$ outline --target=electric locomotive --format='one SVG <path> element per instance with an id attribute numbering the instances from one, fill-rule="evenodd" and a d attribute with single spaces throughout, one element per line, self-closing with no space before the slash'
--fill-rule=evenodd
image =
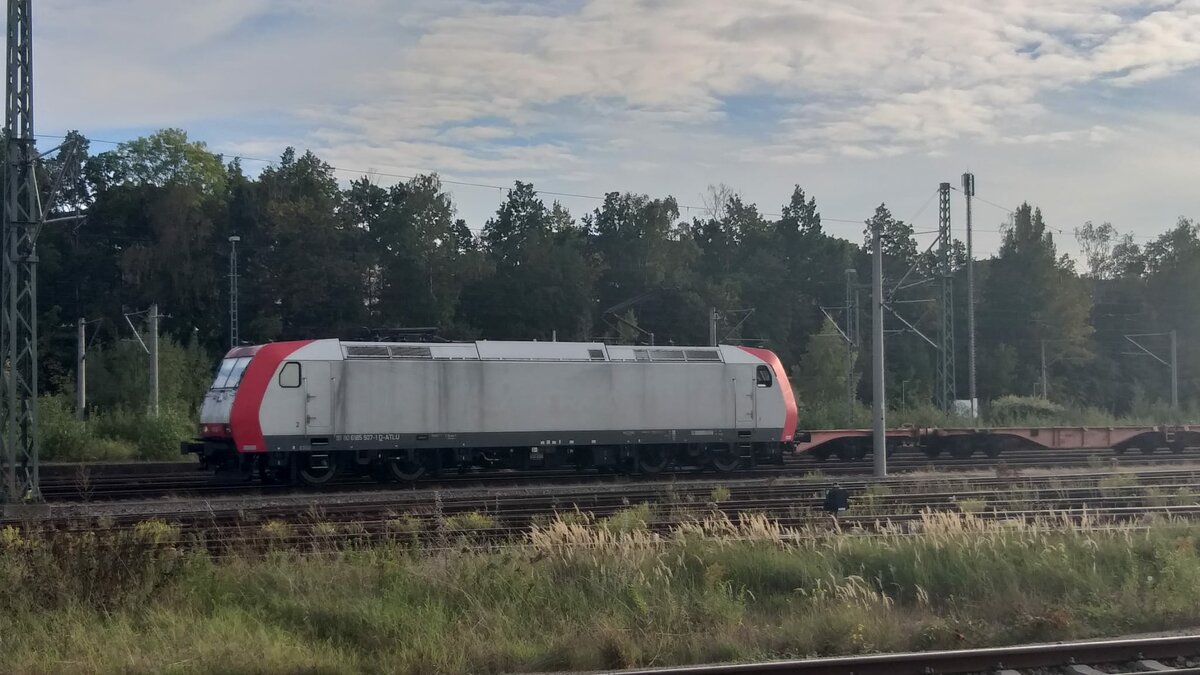
<path id="1" fill-rule="evenodd" d="M 382 343 L 319 339 L 233 348 L 225 357 L 202 404 L 199 438 L 182 444 L 182 452 L 197 454 L 206 467 L 272 480 L 322 486 L 341 473 L 370 475 L 381 481 L 413 481 L 449 470 L 566 468 L 652 474 L 672 468 L 728 472 L 758 463 L 778 463 L 794 445 L 797 411 L 791 387 L 779 359 L 769 350 L 724 345 L 713 347 L 655 347 L 574 342 Z"/>

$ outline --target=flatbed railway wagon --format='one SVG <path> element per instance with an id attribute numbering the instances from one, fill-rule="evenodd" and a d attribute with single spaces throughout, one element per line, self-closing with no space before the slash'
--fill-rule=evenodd
<path id="1" fill-rule="evenodd" d="M 183 453 L 196 453 L 208 468 L 313 485 L 326 484 L 342 471 L 370 475 L 380 480 L 411 481 L 449 469 L 484 468 L 509 469 L 566 468 L 656 474 L 670 467 L 727 472 L 758 463 L 779 463 L 792 446 L 798 416 L 792 390 L 779 359 L 768 350 L 731 346 L 703 347 L 649 347 L 561 342 L 376 343 L 322 339 L 239 347 L 228 352 L 202 405 L 199 438 L 182 444 Z"/>
<path id="2" fill-rule="evenodd" d="M 966 459 L 977 453 L 994 458 L 1006 451 L 1096 449 L 1112 449 L 1117 456 L 1132 451 L 1148 455 L 1159 451 L 1178 453 L 1189 447 L 1200 447 L 1200 426 L 1174 426 L 1032 427 L 952 428 L 924 428 L 912 427 L 892 429 L 886 432 L 888 455 L 906 449 L 923 452 L 930 460 L 946 455 L 955 459 Z M 796 436 L 796 451 L 822 461 L 832 458 L 848 461 L 859 460 L 870 454 L 872 447 L 872 431 L 863 429 L 835 429 L 827 430 L 799 431 Z"/>

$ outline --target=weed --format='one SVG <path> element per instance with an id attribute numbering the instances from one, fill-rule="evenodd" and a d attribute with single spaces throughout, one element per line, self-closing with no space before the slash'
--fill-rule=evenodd
<path id="1" fill-rule="evenodd" d="M 488 529 L 495 527 L 495 520 L 490 516 L 481 512 L 475 511 L 470 511 L 449 516 L 445 520 L 445 526 L 449 531 L 456 532 L 461 532 L 474 531 Z"/>
<path id="2" fill-rule="evenodd" d="M 160 546 L 174 543 L 178 540 L 180 533 L 180 528 L 157 519 L 151 519 L 135 523 L 134 532 L 138 539 L 147 543 Z"/>
<path id="3" fill-rule="evenodd" d="M 269 544 L 279 544 L 284 542 L 294 536 L 294 531 L 292 525 L 283 521 L 271 519 L 263 523 L 259 528 L 261 533 Z"/>
<path id="4" fill-rule="evenodd" d="M 715 486 L 710 493 L 710 500 L 714 503 L 722 503 L 728 500 L 731 495 L 730 489 L 724 486 Z"/>
<path id="5" fill-rule="evenodd" d="M 1009 466 L 1005 460 L 999 460 L 994 467 L 994 472 L 997 478 L 1002 479 L 1010 479 L 1020 477 L 1020 470 Z"/>
<path id="6" fill-rule="evenodd" d="M 1106 498 L 1113 498 L 1125 496 L 1132 496 L 1133 493 L 1132 488 L 1138 485 L 1138 479 L 1136 475 L 1129 473 L 1117 473 L 1105 476 L 1099 480 L 1098 485 L 1101 495 Z"/>
<path id="7" fill-rule="evenodd" d="M 607 517 L 601 519 L 599 523 L 600 527 L 614 533 L 628 533 L 646 530 L 650 517 L 650 504 L 642 503 L 634 507 L 622 509 Z"/>
<path id="8" fill-rule="evenodd" d="M 406 534 L 411 535 L 422 531 L 423 525 L 422 520 L 412 514 L 406 513 L 386 520 L 385 525 L 389 533 L 398 534 Z"/>
<path id="9" fill-rule="evenodd" d="M 822 484 L 827 482 L 826 475 L 820 470 L 806 471 L 800 478 L 800 482 L 807 484 Z"/>
<path id="10" fill-rule="evenodd" d="M 968 513 L 973 514 L 982 512 L 986 507 L 986 502 L 984 499 L 970 498 L 958 500 L 957 503 L 958 509 L 963 513 Z"/>

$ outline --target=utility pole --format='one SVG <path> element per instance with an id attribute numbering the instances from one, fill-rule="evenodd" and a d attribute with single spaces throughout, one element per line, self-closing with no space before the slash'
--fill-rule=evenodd
<path id="1" fill-rule="evenodd" d="M 1041 356 L 1041 394 L 1043 399 L 1048 399 L 1048 373 L 1046 353 L 1046 340 L 1040 340 Z"/>
<path id="2" fill-rule="evenodd" d="M 966 253 L 967 257 L 966 266 L 967 288 L 968 358 L 968 395 L 972 419 L 977 416 L 976 359 L 976 343 L 974 285 L 974 274 L 972 212 L 972 200 L 975 190 L 974 177 L 972 173 L 963 173 L 962 178 L 962 184 L 966 206 Z"/>
<path id="3" fill-rule="evenodd" d="M 1171 370 L 1171 393 L 1172 407 L 1178 411 L 1179 405 L 1178 372 L 1177 339 L 1177 330 L 1170 330 Z"/>
<path id="4" fill-rule="evenodd" d="M 884 310 L 882 250 L 881 239 L 881 223 L 872 221 L 873 272 L 872 323 L 873 372 L 872 385 L 873 413 L 873 459 L 874 475 L 881 478 L 887 476 L 885 384 L 884 353 L 884 329 L 883 322 Z"/>
<path id="5" fill-rule="evenodd" d="M 719 313 L 715 307 L 709 307 L 709 344 L 714 347 L 718 345 L 718 325 Z"/>
<path id="6" fill-rule="evenodd" d="M 159 412 L 159 320 L 158 305 L 156 303 L 151 305 L 149 313 L 149 341 L 148 348 L 149 352 L 150 388 L 149 415 L 158 418 Z"/>
<path id="7" fill-rule="evenodd" d="M 938 271 L 941 278 L 941 320 L 939 342 L 939 357 L 937 365 L 938 385 L 937 398 L 939 405 L 944 412 L 952 412 L 956 396 L 955 355 L 954 339 L 953 294 L 952 240 L 950 210 L 950 182 L 939 183 L 939 232 Z"/>
<path id="8" fill-rule="evenodd" d="M 238 275 L 237 244 L 240 240 L 240 236 L 234 235 L 228 238 L 230 245 L 230 269 L 229 273 L 230 285 L 230 349 L 235 348 L 239 345 L 238 286 Z"/>
<path id="9" fill-rule="evenodd" d="M 850 268 L 845 271 L 846 286 L 845 291 L 846 313 L 845 317 L 846 355 L 846 379 L 847 409 L 848 415 L 852 414 L 856 401 L 856 389 L 853 375 L 854 371 L 855 352 L 858 346 L 859 338 L 857 332 L 857 317 L 858 313 L 856 287 L 856 269 Z"/>
<path id="10" fill-rule="evenodd" d="M 1141 351 L 1125 354 L 1134 356 L 1147 355 L 1170 369 L 1171 404 L 1172 408 L 1177 410 L 1179 406 L 1178 377 L 1177 331 L 1173 329 L 1167 332 L 1124 335 L 1125 339 Z M 1169 337 L 1169 360 L 1164 359 L 1137 340 L 1149 337 Z"/>
<path id="11" fill-rule="evenodd" d="M 86 322 L 85 318 L 79 318 L 77 325 L 77 344 L 76 411 L 77 418 L 81 420 L 85 419 L 87 402 L 86 389 Z"/>

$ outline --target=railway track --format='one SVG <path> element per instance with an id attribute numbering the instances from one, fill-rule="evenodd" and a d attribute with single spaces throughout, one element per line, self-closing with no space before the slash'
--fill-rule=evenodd
<path id="1" fill-rule="evenodd" d="M 216 481 L 196 465 L 188 462 L 158 462 L 154 463 L 90 464 L 45 464 L 42 469 L 42 490 L 46 499 L 53 502 L 190 497 L 199 498 L 231 494 L 286 494 L 293 489 L 286 486 L 241 482 L 233 483 Z M 888 458 L 892 472 L 987 470 L 1001 468 L 1012 470 L 1082 467 L 1103 468 L 1116 464 L 1129 467 L 1158 466 L 1193 462 L 1200 463 L 1200 450 L 1148 455 L 1128 454 L 1120 459 L 1107 450 L 1071 450 L 1052 453 L 1041 451 L 1019 452 L 995 459 L 983 457 L 931 460 L 919 453 L 903 452 Z M 668 472 L 652 476 L 634 476 L 563 471 L 500 472 L 492 473 L 470 471 L 458 474 L 448 474 L 418 483 L 417 489 L 474 488 L 537 484 L 607 484 L 668 479 L 679 480 L 712 480 L 717 473 L 692 471 Z M 735 472 L 729 478 L 801 476 L 807 474 L 846 478 L 871 472 L 870 459 L 849 462 L 821 461 L 802 455 L 786 457 L 783 466 L 760 466 Z M 381 489 L 373 480 L 361 479 L 343 479 L 329 489 Z"/>
<path id="2" fill-rule="evenodd" d="M 1170 672 L 1179 674 L 1200 672 L 1200 634 L 1164 637 L 1084 641 L 968 650 L 905 653 L 742 664 L 608 671 L 612 675 L 778 675 L 962 675 L 970 673 L 1001 673 L 1005 675 L 1022 675 L 1026 673 L 1071 673 L 1076 674 Z"/>
<path id="3" fill-rule="evenodd" d="M 795 479 L 743 479 L 732 481 L 694 481 L 464 490 L 359 491 L 327 495 L 320 501 L 307 494 L 140 502 L 137 509 L 126 503 L 57 505 L 46 522 L 17 524 L 59 534 L 118 532 L 136 528 L 149 518 L 169 522 L 184 537 L 215 550 L 252 551 L 278 547 L 332 551 L 340 547 L 399 540 L 428 547 L 522 545 L 531 525 L 563 513 L 568 521 L 621 529 L 636 521 L 637 529 L 667 534 L 680 523 L 758 515 L 798 537 L 824 536 L 832 523 L 819 509 L 825 484 Z M 1146 522 L 1151 515 L 1183 519 L 1200 519 L 1200 468 L 1154 469 L 1118 474 L 1079 473 L 1012 479 L 943 476 L 935 479 L 893 478 L 882 484 L 863 479 L 842 481 L 854 495 L 852 511 L 839 522 L 844 533 L 868 536 L 878 532 L 918 532 L 927 512 L 969 512 L 978 519 L 1102 527 Z"/>

